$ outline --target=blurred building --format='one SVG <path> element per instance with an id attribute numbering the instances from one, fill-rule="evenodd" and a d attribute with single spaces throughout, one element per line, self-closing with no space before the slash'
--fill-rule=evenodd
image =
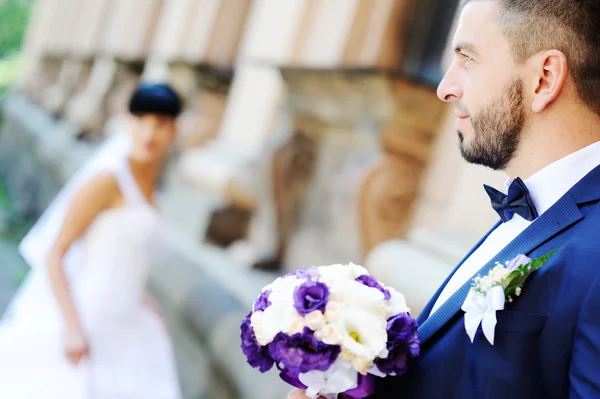
<path id="1" fill-rule="evenodd" d="M 502 186 L 503 177 L 463 162 L 456 147 L 452 110 L 436 98 L 435 89 L 449 56 L 447 49 L 458 6 L 457 0 L 38 0 L 23 50 L 25 70 L 5 105 L 5 121 L 0 134 L 0 166 L 6 171 L 9 188 L 19 199 L 22 214 L 34 217 L 40 213 L 66 178 L 84 161 L 97 142 L 118 127 L 130 94 L 139 80 L 168 81 L 178 89 L 187 104 L 180 121 L 177 154 L 164 189 L 162 205 L 174 232 L 174 251 L 186 251 L 188 259 L 208 242 L 236 273 L 251 273 L 251 269 L 295 269 L 317 264 L 352 262 L 366 263 L 375 275 L 404 291 L 418 311 L 448 269 L 496 219 L 480 183 Z M 160 281 L 166 300 L 180 299 L 189 293 Z M 223 265 L 209 262 L 213 255 L 196 255 L 215 279 Z M 187 269 L 171 266 L 168 272 L 183 281 L 194 275 Z M 190 317 L 200 320 L 206 315 L 194 311 Z M 250 294 L 261 288 L 248 282 Z M 202 294 L 186 285 L 192 296 Z M 234 284 L 226 280 L 224 292 Z M 239 391 L 250 389 L 240 382 Z M 407 271 L 418 273 L 407 279 Z"/>

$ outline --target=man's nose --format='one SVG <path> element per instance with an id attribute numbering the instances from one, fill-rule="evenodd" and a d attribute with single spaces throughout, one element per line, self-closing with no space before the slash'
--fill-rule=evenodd
<path id="1" fill-rule="evenodd" d="M 453 102 L 457 101 L 461 99 L 463 95 L 463 91 L 458 79 L 457 80 L 456 72 L 452 65 L 447 71 L 444 77 L 440 83 L 437 90 L 437 95 L 439 99 L 445 102 Z"/>

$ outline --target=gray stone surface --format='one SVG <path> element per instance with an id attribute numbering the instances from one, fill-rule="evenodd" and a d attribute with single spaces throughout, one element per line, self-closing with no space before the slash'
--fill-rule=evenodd
<path id="1" fill-rule="evenodd" d="M 265 374 L 261 374 L 247 365 L 240 347 L 240 325 L 263 286 L 272 281 L 277 275 L 269 273 L 260 273 L 246 269 L 241 269 L 231 262 L 224 252 L 216 248 L 204 245 L 193 245 L 190 239 L 171 233 L 167 250 L 163 258 L 157 261 L 153 271 L 151 286 L 153 294 L 164 304 L 170 307 L 168 312 L 175 321 L 171 324 L 185 331 L 186 341 L 204 347 L 210 364 L 210 387 L 206 395 L 220 399 L 247 398 L 257 398 L 278 399 L 285 398 L 290 389 L 288 385 L 282 382 L 275 371 Z M 190 357 L 180 339 L 178 344 L 181 351 L 179 364 L 187 364 Z"/>
<path id="2" fill-rule="evenodd" d="M 0 208 L 0 318 L 5 310 L 20 283 L 28 270 L 28 268 L 24 261 L 18 253 L 18 239 L 22 232 L 22 227 L 17 225 L 7 217 L 4 211 Z"/>
<path id="3" fill-rule="evenodd" d="M 18 254 L 17 249 L 15 244 L 0 237 L 0 315 L 3 314 L 13 295 L 17 288 L 19 282 L 26 271 L 26 267 L 23 261 Z"/>
<path id="4" fill-rule="evenodd" d="M 380 159 L 380 143 L 374 126 L 366 124 L 362 131 L 356 132 L 350 129 L 330 129 L 320 139 L 319 160 L 313 183 L 310 187 L 306 203 L 302 212 L 298 228 L 293 237 L 285 263 L 285 267 L 291 270 L 310 266 L 352 262 L 361 264 L 363 257 L 361 244 L 359 210 L 359 200 L 361 185 L 374 163 Z"/>

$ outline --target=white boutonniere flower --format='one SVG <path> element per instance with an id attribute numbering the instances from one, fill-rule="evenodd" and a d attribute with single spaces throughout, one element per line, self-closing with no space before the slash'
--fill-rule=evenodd
<path id="1" fill-rule="evenodd" d="M 507 262 L 503 265 L 497 262 L 495 267 L 485 276 L 477 276 L 472 282 L 471 290 L 461 308 L 465 313 L 465 330 L 473 343 L 480 324 L 487 340 L 493 345 L 495 336 L 496 318 L 496 312 L 504 309 L 506 303 L 512 303 L 516 297 L 520 296 L 526 279 L 535 271 L 541 268 L 558 249 L 538 258 L 533 260 L 522 254 Z"/>

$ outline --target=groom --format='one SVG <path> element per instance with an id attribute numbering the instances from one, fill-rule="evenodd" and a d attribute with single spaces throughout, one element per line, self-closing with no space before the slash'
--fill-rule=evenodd
<path id="1" fill-rule="evenodd" d="M 509 177 L 508 198 L 488 187 L 493 204 L 501 219 L 454 270 L 419 316 L 421 356 L 413 362 L 405 376 L 382 378 L 374 398 L 423 399 L 600 398 L 600 0 L 466 0 L 454 39 L 455 57 L 438 89 L 439 98 L 454 105 L 460 150 L 466 161 L 504 171 Z M 503 263 L 521 254 L 536 258 L 556 249 L 562 249 L 527 280 L 521 295 L 498 312 L 494 345 L 490 344 L 479 328 L 472 343 L 465 331 L 463 305 L 474 275 L 488 273 L 497 260 Z M 303 398 L 302 392 L 294 391 L 289 398 Z"/>

